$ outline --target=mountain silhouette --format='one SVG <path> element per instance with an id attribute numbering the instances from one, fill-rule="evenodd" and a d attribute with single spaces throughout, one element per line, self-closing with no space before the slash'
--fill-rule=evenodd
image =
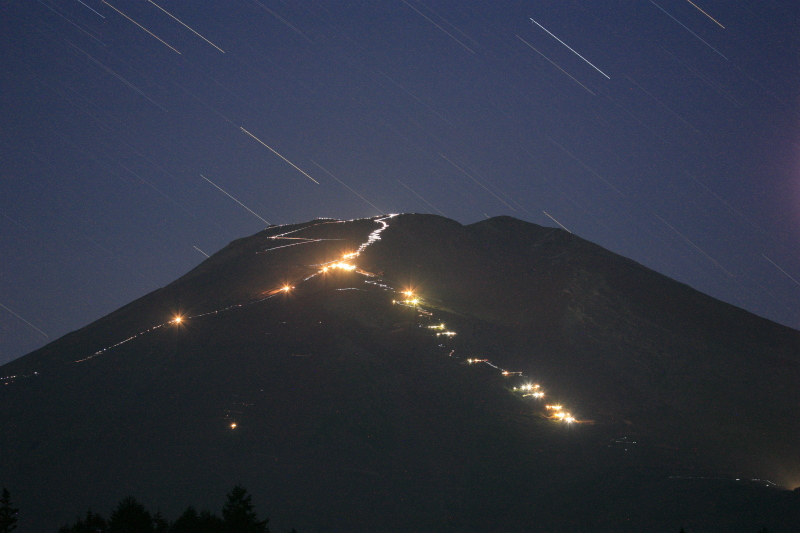
<path id="1" fill-rule="evenodd" d="M 470 225 L 432 215 L 398 215 L 348 221 L 323 219 L 268 229 L 233 242 L 181 278 L 48 345 L 1 367 L 0 483 L 9 488 L 20 511 L 20 531 L 54 531 L 90 508 L 104 512 L 128 494 L 173 518 L 188 505 L 216 509 L 218 496 L 238 482 L 246 486 L 271 526 L 310 531 L 676 531 L 683 525 L 697 531 L 798 531 L 800 492 L 783 490 L 800 485 L 800 333 L 717 300 L 567 232 L 500 216 Z"/>

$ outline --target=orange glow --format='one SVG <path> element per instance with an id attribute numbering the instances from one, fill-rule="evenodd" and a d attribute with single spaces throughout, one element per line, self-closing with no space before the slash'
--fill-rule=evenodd
<path id="1" fill-rule="evenodd" d="M 233 422 L 230 425 L 230 427 L 231 429 L 235 429 L 237 427 L 237 423 Z"/>

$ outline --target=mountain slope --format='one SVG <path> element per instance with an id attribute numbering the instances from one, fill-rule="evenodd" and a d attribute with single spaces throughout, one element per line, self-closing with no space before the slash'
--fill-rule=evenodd
<path id="1" fill-rule="evenodd" d="M 765 525 L 776 531 L 792 522 L 797 495 L 731 481 L 679 480 L 671 477 L 769 478 L 787 485 L 800 479 L 799 333 L 720 302 L 570 234 L 502 217 L 467 226 L 433 215 L 402 215 L 344 222 L 325 220 L 269 229 L 233 243 L 172 284 L 1 368 L 8 384 L 0 389 L 4 426 L 0 475 L 23 508 L 37 508 L 29 527 L 55 527 L 88 507 L 107 508 L 130 492 L 171 516 L 190 503 L 214 507 L 220 494 L 241 480 L 281 525 L 338 531 L 485 530 L 524 531 L 674 531 L 682 524 L 716 524 L 709 531 L 753 531 Z M 513 388 L 536 381 L 550 400 L 567 405 L 578 421 L 570 425 L 554 419 L 541 401 Z M 757 521 L 766 511 L 773 523 Z M 525 374 L 503 376 L 502 369 Z"/>

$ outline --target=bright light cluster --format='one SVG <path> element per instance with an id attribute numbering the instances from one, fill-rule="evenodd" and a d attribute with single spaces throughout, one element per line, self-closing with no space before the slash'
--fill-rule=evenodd
<path id="1" fill-rule="evenodd" d="M 331 269 L 336 269 L 348 271 L 354 271 L 356 268 L 356 266 L 350 263 L 345 262 L 341 261 L 325 266 L 322 270 L 322 272 L 327 272 Z"/>
<path id="2" fill-rule="evenodd" d="M 576 422 L 576 419 L 568 412 L 563 411 L 563 407 L 560 405 L 546 405 L 545 408 L 554 412 L 550 417 L 569 424 L 570 423 Z"/>
<path id="3" fill-rule="evenodd" d="M 368 277 L 378 277 L 373 274 L 359 270 L 350 260 L 359 256 L 364 249 L 380 239 L 380 233 L 388 227 L 387 221 L 397 215 L 390 215 L 379 219 L 372 219 L 382 226 L 369 234 L 367 241 L 361 244 L 356 251 L 343 254 L 342 259 L 331 263 L 323 263 L 320 270 L 300 281 L 302 283 L 322 273 L 326 273 L 333 269 L 348 271 L 356 271 Z M 209 315 L 215 315 L 229 310 L 264 301 L 281 293 L 285 294 L 296 287 L 286 284 L 279 289 L 270 291 L 265 297 L 188 317 L 176 315 L 166 323 L 155 326 L 96 352 L 90 356 L 74 362 L 82 362 L 97 356 L 145 334 L 169 324 L 181 325 L 187 318 L 194 319 Z M 406 298 L 402 300 L 393 300 L 393 304 L 403 304 L 415 307 L 421 317 L 432 320 L 433 313 L 420 308 L 426 302 L 412 290 L 404 290 L 399 292 Z M 546 405 L 546 409 L 551 412 L 549 418 L 569 424 L 578 421 L 560 405 Z M 519 387 L 514 387 L 515 391 L 524 392 L 523 396 L 531 396 L 538 399 L 543 398 L 545 394 L 540 385 L 527 383 Z M 502 376 L 522 376 L 522 372 L 504 370 L 487 359 L 466 359 L 467 364 L 484 363 L 501 372 Z M 274 236 L 269 238 L 304 241 L 287 245 L 291 246 L 332 239 L 309 239 L 298 237 L 287 237 L 287 235 L 301 231 L 308 228 L 301 228 L 283 234 Z M 427 329 L 436 330 L 436 336 L 454 337 L 456 332 L 447 330 L 444 322 L 437 325 L 428 325 Z M 373 282 L 368 282 L 389 290 L 394 290 L 391 286 Z M 237 428 L 237 422 L 232 422 L 228 425 L 232 430 Z M 274 250 L 283 247 L 276 247 L 268 250 Z M 454 349 L 449 355 L 453 357 Z"/>

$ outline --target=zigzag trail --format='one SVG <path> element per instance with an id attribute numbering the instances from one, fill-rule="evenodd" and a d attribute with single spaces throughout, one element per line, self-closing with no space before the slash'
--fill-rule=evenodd
<path id="1" fill-rule="evenodd" d="M 360 244 L 356 251 L 345 254 L 340 259 L 310 266 L 319 269 L 296 283 L 302 284 L 333 269 L 354 273 L 369 278 L 363 282 L 403 295 L 405 299 L 393 300 L 393 304 L 412 307 L 419 316 L 430 322 L 435 322 L 433 312 L 425 309 L 425 300 L 411 291 L 402 291 L 390 285 L 388 281 L 375 274 L 358 268 L 353 260 L 357 258 L 371 245 L 380 240 L 380 234 L 389 227 L 388 221 L 398 215 L 392 214 L 372 219 L 381 226 L 369 234 L 366 241 Z M 190 316 L 177 316 L 166 322 L 151 327 L 114 344 L 101 349 L 86 357 L 73 362 L 80 363 L 105 354 L 111 350 L 168 325 L 180 325 L 183 321 L 219 314 L 262 302 L 293 290 L 295 286 L 285 285 L 267 293 L 265 297 Z M 288 240 L 301 241 L 269 248 L 258 253 L 265 253 L 292 246 L 341 239 L 317 239 L 289 236 L 320 225 L 341 223 L 345 221 L 325 221 L 270 237 L 273 240 Z M 543 413 L 551 420 L 567 424 L 582 423 L 560 405 L 545 405 Z M 516 394 L 542 401 L 546 394 L 541 385 L 532 383 L 526 381 L 512 389 Z M 497 370 L 504 376 L 526 378 L 521 372 L 510 371 L 502 368 L 485 359 L 468 359 L 463 362 L 469 364 L 485 364 Z M 428 329 L 434 330 L 437 337 L 452 338 L 457 332 L 445 330 L 445 325 L 441 323 L 437 325 L 428 325 Z M 448 356 L 456 358 L 452 349 Z M 357 290 L 354 286 L 343 290 Z"/>

